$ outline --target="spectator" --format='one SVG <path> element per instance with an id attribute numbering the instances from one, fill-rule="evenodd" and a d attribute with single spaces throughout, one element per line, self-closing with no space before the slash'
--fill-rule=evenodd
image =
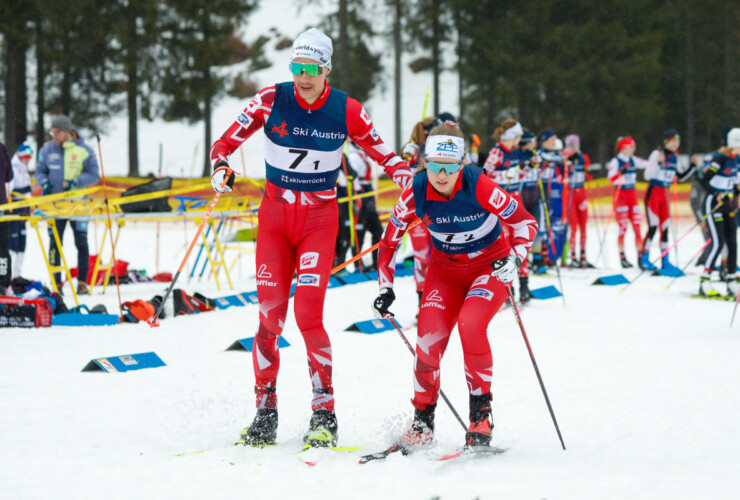
<path id="1" fill-rule="evenodd" d="M 68 117 L 64 115 L 59 115 L 52 120 L 51 129 L 52 140 L 44 144 L 40 151 L 35 176 L 38 184 L 42 186 L 44 195 L 61 193 L 67 191 L 83 188 L 99 181 L 98 165 L 94 152 L 85 142 Z M 78 279 L 77 294 L 88 293 L 85 281 L 88 270 L 89 251 L 87 237 L 88 221 L 69 221 L 73 231 L 75 244 L 78 252 Z M 52 266 L 59 266 L 60 256 L 51 230 L 49 230 L 50 242 L 49 259 Z M 56 226 L 61 242 L 68 219 L 56 219 Z M 55 273 L 54 278 L 61 292 L 61 278 L 60 273 Z"/>
<path id="2" fill-rule="evenodd" d="M 9 250 L 9 222 L 0 222 L 0 294 L 6 294 L 6 289 L 10 286 L 11 276 L 11 260 Z M 13 179 L 13 172 L 7 150 L 4 144 L 0 142 L 0 182 L 5 183 Z M 0 204 L 4 204 L 8 202 L 7 195 L 5 189 L 0 189 Z"/>
<path id="3" fill-rule="evenodd" d="M 30 196 L 31 189 L 30 184 L 30 176 L 28 171 L 28 167 L 33 154 L 33 149 L 25 142 L 19 146 L 18 150 L 12 158 L 11 163 L 13 173 L 13 177 L 7 184 L 7 191 L 10 197 L 10 201 L 20 201 L 25 197 Z M 13 264 L 12 269 L 12 276 L 17 277 L 22 275 L 22 267 L 26 245 L 26 221 L 9 221 L 10 235 L 9 245 Z M 29 215 L 30 209 L 27 207 L 12 210 L 11 214 L 25 216 Z"/>

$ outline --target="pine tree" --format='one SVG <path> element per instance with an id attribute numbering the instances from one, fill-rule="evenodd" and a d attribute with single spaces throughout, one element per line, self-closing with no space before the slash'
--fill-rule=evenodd
<path id="1" fill-rule="evenodd" d="M 256 5 L 256 0 L 166 0 L 167 11 L 164 25 L 162 46 L 167 63 L 160 89 L 165 98 L 164 109 L 164 118 L 170 120 L 184 119 L 192 122 L 205 121 L 203 176 L 210 176 L 211 170 L 208 153 L 212 142 L 211 116 L 213 104 L 223 95 L 227 79 L 219 72 L 218 67 L 228 64 L 230 57 L 228 41 Z"/>

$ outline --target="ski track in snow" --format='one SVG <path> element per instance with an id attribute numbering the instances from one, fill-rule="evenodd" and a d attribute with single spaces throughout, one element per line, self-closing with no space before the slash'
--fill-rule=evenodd
<path id="1" fill-rule="evenodd" d="M 309 419 L 311 394 L 304 347 L 290 309 L 284 336 L 293 346 L 281 350 L 281 369 L 278 381 L 281 447 L 260 450 L 229 447 L 254 415 L 252 360 L 247 352 L 223 352 L 234 340 L 254 335 L 258 320 L 256 305 L 166 320 L 155 330 L 144 324 L 91 328 L 6 329 L 0 332 L 0 457 L 0 498 L 176 498 L 349 498 L 733 498 L 736 491 L 740 439 L 738 431 L 738 326 L 728 329 L 733 303 L 689 299 L 698 286 L 698 267 L 665 292 L 666 278 L 643 277 L 622 294 L 617 287 L 589 286 L 596 276 L 617 273 L 615 251 L 606 249 L 611 270 L 562 271 L 568 308 L 558 299 L 532 302 L 521 314 L 568 450 L 562 451 L 512 311 L 502 310 L 488 328 L 494 356 L 493 396 L 494 445 L 511 449 L 506 454 L 485 459 L 434 463 L 429 456 L 391 456 L 386 462 L 357 465 L 358 455 L 380 451 L 411 421 L 412 357 L 394 331 L 370 336 L 342 331 L 353 322 L 371 318 L 370 305 L 378 286 L 370 282 L 327 291 L 325 324 L 332 341 L 340 446 L 364 446 L 359 452 L 320 454 L 316 468 L 294 455 Z M 128 224 L 121 236 L 119 258 L 131 261 L 131 268 L 154 269 L 154 224 Z M 168 366 L 122 374 L 82 373 L 81 368 L 92 358 L 152 351 L 158 353 Z M 442 365 L 442 386 L 463 418 L 467 417 L 467 394 L 459 338 L 455 331 Z M 452 451 L 463 442 L 463 430 L 442 401 L 437 410 L 437 446 L 433 456 Z M 182 257 L 185 237 L 180 225 L 163 229 L 162 270 L 174 270 Z M 393 308 L 402 326 L 412 322 L 417 303 L 412 278 L 399 278 L 396 287 L 398 299 Z M 150 297 L 166 288 L 162 284 L 122 285 L 123 300 Z M 254 259 L 244 257 L 241 281 L 234 269 L 235 291 L 254 290 Z M 44 280 L 39 247 L 31 238 L 25 275 Z M 211 296 L 227 295 L 209 281 L 187 283 L 187 273 L 177 287 Z M 82 301 L 88 304 L 105 303 L 111 311 L 118 307 L 113 288 Z M 680 248 L 686 260 L 700 245 L 698 230 Z M 531 277 L 531 287 L 557 285 L 557 278 Z M 70 231 L 65 246 L 68 262 L 76 259 Z M 589 256 L 598 254 L 596 234 L 591 231 Z M 174 454 L 199 450 L 213 451 L 179 457 Z M 415 329 L 407 333 L 413 343 Z"/>

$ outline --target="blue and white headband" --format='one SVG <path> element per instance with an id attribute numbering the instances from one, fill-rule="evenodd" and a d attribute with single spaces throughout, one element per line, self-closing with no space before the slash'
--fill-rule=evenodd
<path id="1" fill-rule="evenodd" d="M 464 139 L 459 137 L 446 135 L 432 135 L 427 138 L 425 145 L 425 159 L 430 160 L 444 158 L 448 158 L 462 161 L 464 157 L 465 144 Z"/>

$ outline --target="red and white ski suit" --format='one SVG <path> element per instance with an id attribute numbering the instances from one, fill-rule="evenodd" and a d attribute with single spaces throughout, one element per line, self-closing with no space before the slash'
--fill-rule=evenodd
<path id="1" fill-rule="evenodd" d="M 292 278 L 297 271 L 294 307 L 296 321 L 306 344 L 309 370 L 314 393 L 312 409 L 334 410 L 331 345 L 323 324 L 324 298 L 334 257 L 338 220 L 335 186 L 345 139 L 350 138 L 384 169 L 397 185 L 403 188 L 412 179 L 408 167 L 379 137 L 368 115 L 360 103 L 327 85 L 317 101 L 309 105 L 298 94 L 293 84 L 283 83 L 263 89 L 251 101 L 211 149 L 210 156 L 213 165 L 228 158 L 252 134 L 263 127 L 265 135 L 267 179 L 265 194 L 259 209 L 259 235 L 257 239 L 256 261 L 260 324 L 254 340 L 253 360 L 258 408 L 277 408 L 275 388 L 279 365 L 278 341 L 284 327 Z"/>
<path id="2" fill-rule="evenodd" d="M 419 314 L 417 344 L 414 365 L 414 404 L 418 409 L 437 402 L 440 384 L 440 363 L 447 346 L 453 328 L 457 323 L 461 338 L 468 386 L 471 394 L 480 395 L 490 392 L 492 373 L 492 357 L 487 335 L 488 324 L 508 296 L 504 283 L 491 276 L 491 262 L 512 254 L 524 261 L 537 233 L 537 222 L 514 198 L 476 168 L 464 167 L 458 179 L 452 196 L 449 200 L 436 193 L 429 183 L 424 189 L 423 200 L 418 200 L 413 185 L 406 188 L 397 203 L 380 245 L 378 270 L 380 289 L 392 287 L 395 270 L 395 250 L 410 224 L 419 217 L 432 233 L 433 248 Z M 476 227 L 454 234 L 436 232 L 438 219 L 484 221 Z M 441 247 L 451 248 L 459 244 L 458 248 L 476 241 L 492 241 L 472 253 L 446 253 Z M 509 225 L 514 229 L 511 244 L 500 228 L 501 224 Z M 436 204 L 436 214 L 426 210 L 430 205 L 430 201 Z M 427 182 L 424 174 L 417 174 L 414 185 L 422 175 L 422 182 Z"/>

